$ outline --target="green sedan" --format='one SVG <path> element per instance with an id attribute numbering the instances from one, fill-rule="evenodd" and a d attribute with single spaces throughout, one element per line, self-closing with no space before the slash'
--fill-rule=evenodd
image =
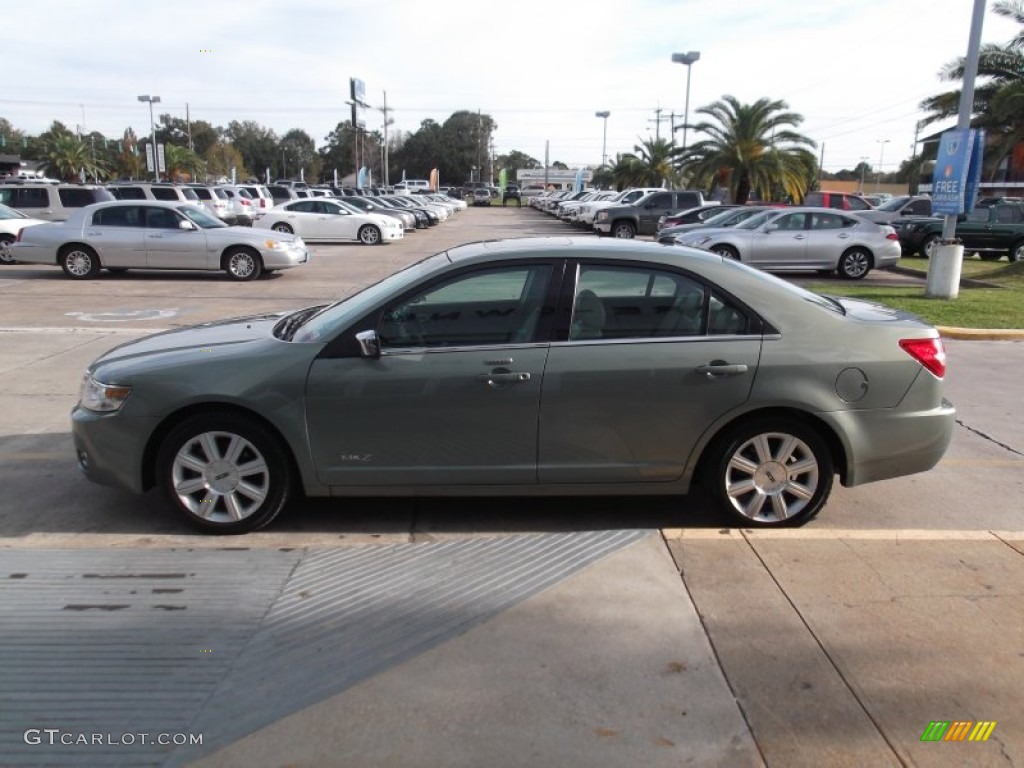
<path id="1" fill-rule="evenodd" d="M 311 496 L 688 494 L 699 482 L 718 507 L 740 526 L 801 525 L 823 509 L 836 476 L 846 487 L 928 470 L 941 459 L 951 438 L 956 411 L 942 396 L 946 357 L 937 330 L 908 314 L 862 301 L 819 296 L 714 253 L 642 242 L 567 238 L 533 238 L 470 243 L 432 256 L 337 303 L 284 313 L 228 320 L 158 334 L 117 347 L 89 365 L 71 421 L 79 465 L 91 480 L 140 493 L 158 485 L 186 520 L 213 533 L 243 533 L 270 524 L 295 492 Z"/>

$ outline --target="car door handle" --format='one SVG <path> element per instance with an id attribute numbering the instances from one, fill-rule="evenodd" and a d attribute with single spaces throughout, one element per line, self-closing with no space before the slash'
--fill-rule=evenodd
<path id="1" fill-rule="evenodd" d="M 704 374 L 709 378 L 717 378 L 725 376 L 733 376 L 745 374 L 748 370 L 748 366 L 744 364 L 728 364 L 716 361 L 711 363 L 697 366 L 696 371 Z"/>
<path id="2" fill-rule="evenodd" d="M 87 230 L 86 235 L 90 237 L 97 237 L 102 236 L 102 232 L 98 231 L 88 231 Z"/>
<path id="3" fill-rule="evenodd" d="M 851 236 L 847 233 L 842 233 L 838 235 L 838 238 L 843 239 L 847 239 Z"/>
<path id="4" fill-rule="evenodd" d="M 794 239 L 799 240 L 805 239 L 806 236 L 802 234 L 796 234 L 798 235 L 794 235 Z"/>
<path id="5" fill-rule="evenodd" d="M 492 387 L 511 383 L 525 383 L 530 381 L 532 375 L 528 372 L 494 372 L 477 375 L 478 380 Z"/>
<path id="6" fill-rule="evenodd" d="M 148 237 L 146 238 L 153 239 L 162 239 L 164 236 L 160 234 L 151 234 L 146 236 Z"/>

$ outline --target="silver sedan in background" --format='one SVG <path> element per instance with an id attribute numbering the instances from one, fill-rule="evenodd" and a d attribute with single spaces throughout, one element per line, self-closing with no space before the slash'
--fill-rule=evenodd
<path id="1" fill-rule="evenodd" d="M 24 263 L 59 265 L 67 276 L 74 279 L 96 278 L 102 269 L 122 273 L 129 269 L 154 269 L 222 271 L 238 282 L 252 280 L 267 272 L 294 267 L 309 262 L 310 254 L 304 242 L 295 236 L 225 225 L 199 207 L 175 202 L 140 200 L 120 200 L 87 206 L 75 212 L 66 222 L 42 224 L 22 230 L 17 242 L 10 246 L 11 258 Z"/>
<path id="2" fill-rule="evenodd" d="M 701 229 L 676 237 L 677 244 L 705 249 L 768 271 L 802 271 L 837 272 L 840 277 L 853 280 L 863 278 L 874 268 L 881 268 L 897 264 L 901 255 L 898 236 L 892 227 L 867 221 L 853 214 L 826 208 L 786 208 L 766 211 L 730 228 Z"/>

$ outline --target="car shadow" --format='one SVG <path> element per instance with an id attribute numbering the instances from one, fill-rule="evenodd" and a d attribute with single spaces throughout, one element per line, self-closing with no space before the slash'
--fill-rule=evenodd
<path id="1" fill-rule="evenodd" d="M 411 537 L 456 534 L 530 533 L 667 528 L 721 528 L 725 523 L 698 491 L 688 496 L 389 497 L 351 497 L 313 498 L 297 495 L 266 531 L 276 533 L 330 534 L 335 536 L 400 534 Z M 0 438 L 0 454 L 5 470 L 5 492 L 0 497 L 0 539 L 15 539 L 37 534 L 128 534 L 140 536 L 166 535 L 207 537 L 183 520 L 157 489 L 138 495 L 88 482 L 78 469 L 70 433 L 9 435 Z"/>

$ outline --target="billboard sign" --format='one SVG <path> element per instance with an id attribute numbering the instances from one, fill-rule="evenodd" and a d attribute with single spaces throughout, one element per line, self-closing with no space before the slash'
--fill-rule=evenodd
<path id="1" fill-rule="evenodd" d="M 948 131 L 942 134 L 937 155 L 932 185 L 932 214 L 958 215 L 973 209 L 977 196 L 983 151 L 984 131 L 971 129 Z"/>

